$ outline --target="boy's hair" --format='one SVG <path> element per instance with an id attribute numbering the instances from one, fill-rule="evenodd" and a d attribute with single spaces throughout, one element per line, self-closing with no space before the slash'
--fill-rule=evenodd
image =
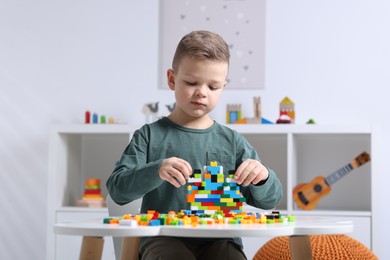
<path id="1" fill-rule="evenodd" d="M 218 34 L 207 31 L 198 30 L 200 31 L 194 31 L 184 36 L 180 41 L 176 49 L 172 64 L 172 70 L 177 71 L 179 64 L 184 57 L 188 57 L 192 59 L 207 60 L 211 60 L 221 62 L 225 62 L 229 64 L 230 55 L 228 46 L 224 39 Z"/>

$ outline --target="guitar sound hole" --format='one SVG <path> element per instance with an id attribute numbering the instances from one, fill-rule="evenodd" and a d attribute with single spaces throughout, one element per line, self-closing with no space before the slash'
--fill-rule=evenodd
<path id="1" fill-rule="evenodd" d="M 323 191 L 322 190 L 322 186 L 320 184 L 316 184 L 314 187 L 314 191 L 319 192 Z"/>

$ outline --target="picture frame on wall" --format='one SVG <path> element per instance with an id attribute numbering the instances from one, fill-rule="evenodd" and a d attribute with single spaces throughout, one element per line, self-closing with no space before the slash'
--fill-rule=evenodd
<path id="1" fill-rule="evenodd" d="M 159 57 L 159 88 L 164 89 L 168 89 L 166 82 L 166 71 L 171 68 L 171 64 L 177 44 L 184 35 L 195 30 L 208 30 L 216 33 L 222 36 L 226 41 L 229 46 L 231 58 L 228 79 L 228 89 L 265 89 L 265 13 L 266 5 L 265 0 L 160 0 Z"/>

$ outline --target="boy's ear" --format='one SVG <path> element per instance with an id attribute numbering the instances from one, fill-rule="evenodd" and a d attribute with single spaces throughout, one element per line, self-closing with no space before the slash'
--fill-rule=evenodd
<path id="1" fill-rule="evenodd" d="M 172 69 L 168 69 L 167 72 L 167 77 L 168 85 L 171 90 L 175 90 L 175 78 L 174 71 Z"/>

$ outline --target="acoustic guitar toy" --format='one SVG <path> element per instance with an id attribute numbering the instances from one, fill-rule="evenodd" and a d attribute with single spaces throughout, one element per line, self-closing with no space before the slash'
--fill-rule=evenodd
<path id="1" fill-rule="evenodd" d="M 370 156 L 367 152 L 363 152 L 357 157 L 349 163 L 330 175 L 326 177 L 320 176 L 315 177 L 311 182 L 307 183 L 298 184 L 293 190 L 293 196 L 294 200 L 298 207 L 305 210 L 309 210 L 314 209 L 321 198 L 328 194 L 331 190 L 331 185 L 339 180 L 353 170 L 370 161 Z"/>

